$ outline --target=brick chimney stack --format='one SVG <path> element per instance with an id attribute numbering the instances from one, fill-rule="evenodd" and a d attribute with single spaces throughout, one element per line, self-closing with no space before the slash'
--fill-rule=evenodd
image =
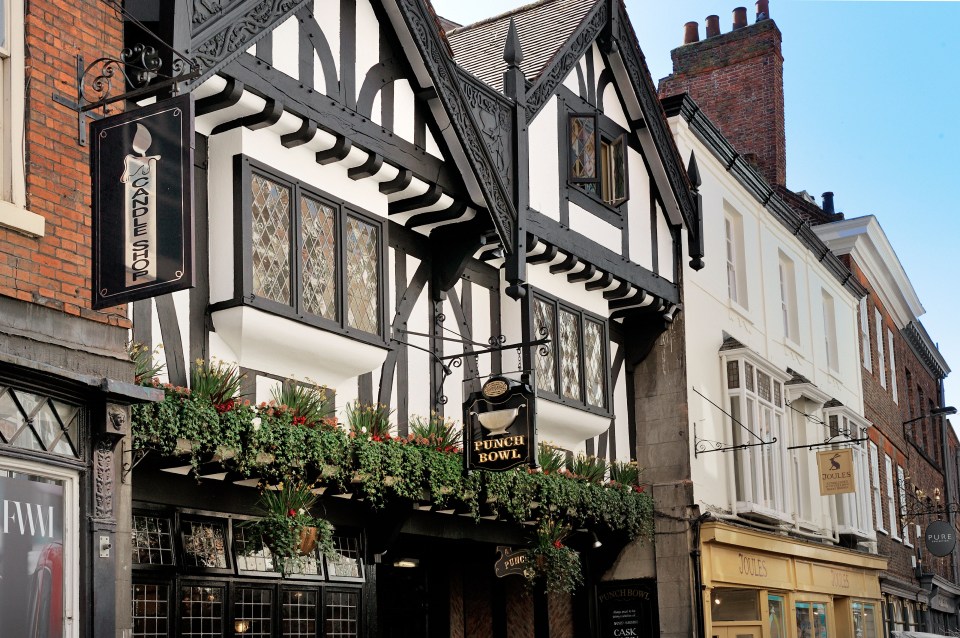
<path id="1" fill-rule="evenodd" d="M 707 18 L 707 34 L 705 39 L 688 43 L 672 51 L 673 73 L 660 81 L 659 94 L 663 97 L 687 92 L 745 159 L 751 161 L 771 184 L 786 186 L 785 118 L 784 113 L 782 35 L 770 16 L 769 0 L 761 0 L 757 3 L 755 24 L 747 24 L 746 9 L 742 7 L 734 8 L 732 30 L 724 34 L 719 34 L 715 15 Z"/>

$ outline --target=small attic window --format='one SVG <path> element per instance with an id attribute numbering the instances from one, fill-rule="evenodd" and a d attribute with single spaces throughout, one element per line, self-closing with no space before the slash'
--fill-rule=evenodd
<path id="1" fill-rule="evenodd" d="M 608 136 L 601 132 L 596 114 L 570 114 L 569 119 L 569 182 L 610 206 L 617 206 L 627 199 L 625 136 Z"/>

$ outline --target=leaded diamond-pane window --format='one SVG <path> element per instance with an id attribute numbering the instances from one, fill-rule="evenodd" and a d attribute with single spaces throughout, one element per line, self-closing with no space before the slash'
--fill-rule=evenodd
<path id="1" fill-rule="evenodd" d="M 537 354 L 536 361 L 537 388 L 554 392 L 556 384 L 554 346 L 554 305 L 539 298 L 534 298 L 534 328 L 537 338 L 544 337 L 551 340 L 543 354 Z"/>
<path id="2" fill-rule="evenodd" d="M 301 254 L 303 266 L 303 305 L 307 312 L 328 319 L 337 320 L 336 295 L 337 288 L 336 261 L 336 229 L 335 222 L 336 212 L 334 208 L 310 197 L 302 196 L 300 200 L 301 204 Z"/>
<path id="3" fill-rule="evenodd" d="M 584 356 L 586 399 L 586 404 L 598 407 L 605 407 L 605 380 L 606 376 L 604 352 L 605 342 L 602 324 L 589 320 L 584 321 Z"/>
<path id="4" fill-rule="evenodd" d="M 541 394 L 564 402 L 605 411 L 609 405 L 607 384 L 608 346 L 605 321 L 581 310 L 547 297 L 538 291 L 532 298 L 533 328 L 534 335 L 547 337 L 551 341 L 533 353 L 537 387 Z"/>
<path id="5" fill-rule="evenodd" d="M 570 174 L 573 182 L 595 182 L 597 178 L 597 129 L 596 116 L 592 115 L 584 116 L 570 116 Z"/>
<path id="6" fill-rule="evenodd" d="M 246 260 L 241 264 L 242 282 L 236 294 L 241 303 L 262 308 L 274 314 L 329 330 L 347 331 L 352 338 L 382 343 L 385 329 L 383 313 L 387 293 L 382 279 L 384 268 L 385 220 L 346 206 L 312 188 L 247 158 L 238 163 L 238 177 L 247 189 L 243 200 L 241 236 L 243 248 L 236 254 Z"/>
<path id="7" fill-rule="evenodd" d="M 291 224 L 290 189 L 261 175 L 254 174 L 252 182 L 252 248 L 253 294 L 284 304 L 291 304 L 291 282 L 290 235 Z"/>
<path id="8" fill-rule="evenodd" d="M 233 529 L 234 539 L 234 549 L 237 568 L 240 572 L 246 572 L 275 573 L 273 556 L 265 544 L 254 542 L 249 536 L 249 530 L 241 524 L 235 524 Z"/>
<path id="9" fill-rule="evenodd" d="M 185 564 L 192 567 L 198 567 L 223 569 L 228 568 L 226 554 L 226 527 L 224 522 L 214 521 L 197 521 L 183 520 L 181 524 L 181 531 Z"/>
<path id="10" fill-rule="evenodd" d="M 566 398 L 581 400 L 581 385 L 580 334 L 578 317 L 572 313 L 562 310 L 559 314 L 559 340 L 561 367 L 561 394 Z"/>
<path id="11" fill-rule="evenodd" d="M 31 450 L 73 457 L 79 456 L 80 428 L 80 421 L 84 413 L 78 406 L 70 404 L 42 395 L 6 386 L 0 385 L 0 443 Z"/>
<path id="12" fill-rule="evenodd" d="M 175 560 L 170 518 L 165 517 L 143 516 L 134 516 L 133 521 L 132 540 L 133 560 L 134 564 L 149 565 L 175 565 Z"/>
<path id="13" fill-rule="evenodd" d="M 379 283 L 379 244 L 377 227 L 350 216 L 347 220 L 347 268 L 348 324 L 352 327 L 368 332 L 379 333 L 379 297 L 378 293 Z"/>

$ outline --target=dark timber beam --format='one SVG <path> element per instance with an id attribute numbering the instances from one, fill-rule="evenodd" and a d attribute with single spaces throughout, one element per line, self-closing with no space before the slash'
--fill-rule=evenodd
<path id="1" fill-rule="evenodd" d="M 467 208 L 465 201 L 455 202 L 450 208 L 444 210 L 428 212 L 415 215 L 410 218 L 405 225 L 409 228 L 415 228 L 428 225 L 456 220 L 466 212 Z"/>
<path id="2" fill-rule="evenodd" d="M 380 192 L 387 195 L 403 191 L 409 186 L 412 181 L 413 175 L 409 169 L 400 168 L 397 175 L 394 179 L 380 183 L 379 188 Z"/>
<path id="3" fill-rule="evenodd" d="M 434 301 L 439 301 L 443 299 L 447 290 L 451 289 L 461 277 L 468 264 L 479 249 L 491 242 L 492 225 L 489 218 L 479 215 L 466 222 L 439 227 L 430 235 L 432 249 Z"/>
<path id="4" fill-rule="evenodd" d="M 608 272 L 604 272 L 600 278 L 594 281 L 587 282 L 585 285 L 585 289 L 592 291 L 604 289 L 613 283 L 613 275 Z"/>
<path id="5" fill-rule="evenodd" d="M 238 103 L 244 91 L 244 83 L 239 80 L 233 78 L 229 78 L 226 85 L 222 91 L 218 93 L 196 101 L 194 107 L 196 117 L 230 107 Z"/>
<path id="6" fill-rule="evenodd" d="M 578 282 L 587 281 L 593 278 L 597 272 L 597 268 L 592 264 L 586 263 L 584 269 L 579 272 L 567 275 L 567 278 L 570 283 L 574 283 Z"/>
<path id="7" fill-rule="evenodd" d="M 281 136 L 281 144 L 287 148 L 292 148 L 306 143 L 312 140 L 316 134 L 318 126 L 315 121 L 305 118 L 300 129 L 294 132 L 286 134 Z"/>
<path id="8" fill-rule="evenodd" d="M 544 252 L 527 258 L 527 262 L 531 264 L 538 264 L 549 263 L 555 259 L 559 251 L 558 247 L 554 245 L 548 245 Z"/>
<path id="9" fill-rule="evenodd" d="M 549 267 L 551 274 L 557 274 L 569 272 L 579 264 L 579 258 L 574 254 L 569 254 L 564 260 Z"/>
<path id="10" fill-rule="evenodd" d="M 256 130 L 274 125 L 278 122 L 283 113 L 283 105 L 281 101 L 276 99 L 267 99 L 264 109 L 260 112 L 217 125 L 211 132 L 211 136 L 237 128 L 245 127 L 251 130 Z"/>
<path id="11" fill-rule="evenodd" d="M 352 143 L 348 137 L 338 135 L 336 141 L 332 147 L 316 153 L 316 161 L 318 164 L 325 165 L 340 161 L 346 158 L 352 148 Z"/>
<path id="12" fill-rule="evenodd" d="M 384 162 L 383 156 L 375 153 L 371 153 L 366 161 L 361 165 L 348 169 L 348 176 L 350 179 L 357 180 L 373 176 L 380 170 Z"/>
<path id="13" fill-rule="evenodd" d="M 609 300 L 613 300 L 620 299 L 627 296 L 630 292 L 632 288 L 631 282 L 623 281 L 616 288 L 602 292 L 604 299 Z"/>
<path id="14" fill-rule="evenodd" d="M 415 196 L 392 202 L 388 206 L 389 215 L 404 213 L 426 208 L 435 204 L 439 201 L 443 194 L 441 187 L 436 184 L 430 184 L 426 192 L 420 195 Z"/>

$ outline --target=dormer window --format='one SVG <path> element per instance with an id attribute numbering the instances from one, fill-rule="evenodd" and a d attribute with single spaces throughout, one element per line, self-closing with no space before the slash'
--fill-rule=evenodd
<path id="1" fill-rule="evenodd" d="M 601 200 L 607 205 L 617 207 L 627 199 L 625 136 L 621 134 L 609 134 L 601 129 L 601 125 L 596 114 L 574 114 L 569 116 L 569 129 L 570 151 L 569 181 L 585 192 Z"/>
<path id="2" fill-rule="evenodd" d="M 240 224 L 242 231 L 241 263 L 237 268 L 242 274 L 241 293 L 245 303 L 279 315 L 321 327 L 345 332 L 356 338 L 382 337 L 385 324 L 384 313 L 383 256 L 383 221 L 351 208 L 331 197 L 246 158 L 239 158 Z"/>

